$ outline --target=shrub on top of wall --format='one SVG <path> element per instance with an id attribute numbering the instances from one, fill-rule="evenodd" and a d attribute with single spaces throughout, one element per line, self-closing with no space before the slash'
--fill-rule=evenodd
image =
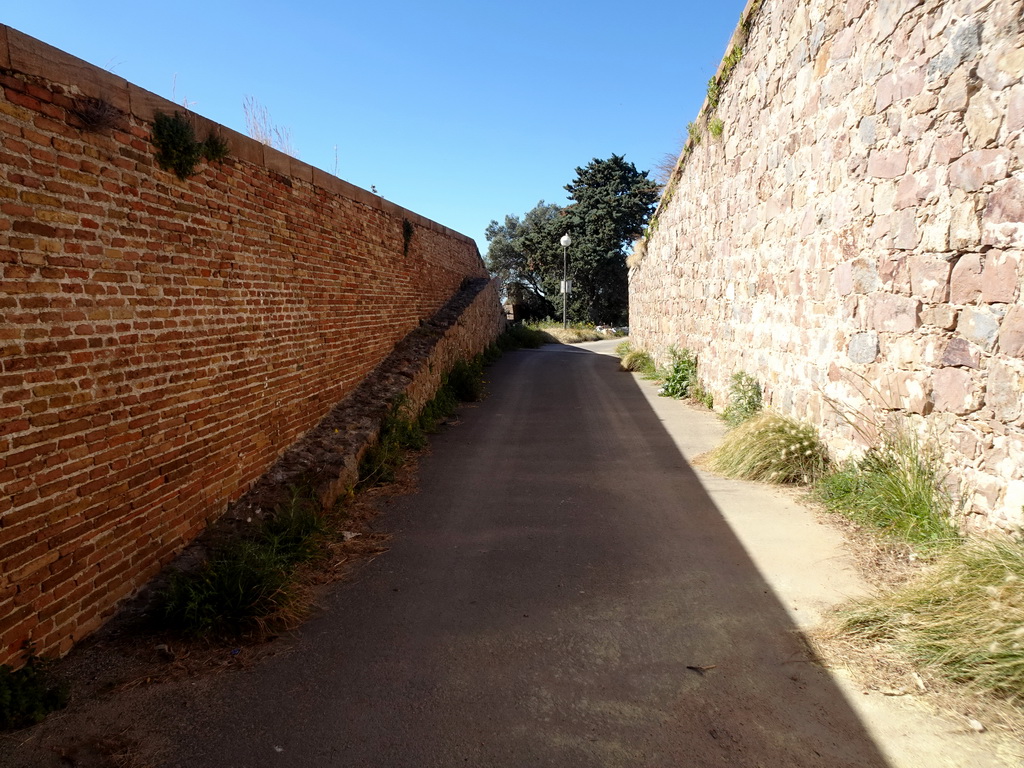
<path id="1" fill-rule="evenodd" d="M 152 142 L 157 149 L 156 160 L 162 169 L 172 171 L 181 179 L 186 179 L 196 173 L 196 166 L 202 158 L 212 162 L 223 161 L 229 154 L 228 145 L 222 137 L 211 133 L 202 143 L 196 139 L 195 130 L 187 117 L 176 111 L 172 116 L 157 111 L 152 126 Z"/>

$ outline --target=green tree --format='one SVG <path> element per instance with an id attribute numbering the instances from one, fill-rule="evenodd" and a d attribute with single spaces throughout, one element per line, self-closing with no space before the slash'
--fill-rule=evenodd
<path id="1" fill-rule="evenodd" d="M 573 240 L 569 249 L 570 273 L 574 281 L 573 292 L 570 296 L 570 310 L 574 320 L 623 324 L 628 320 L 628 293 L 626 257 L 631 243 L 641 234 L 646 223 L 656 206 L 659 195 L 659 185 L 648 177 L 648 171 L 639 171 L 621 156 L 613 155 L 607 160 L 594 159 L 585 167 L 576 169 L 576 178 L 565 187 L 573 203 L 565 209 L 564 228 Z"/>
<path id="2" fill-rule="evenodd" d="M 571 203 L 565 208 L 542 201 L 521 220 L 516 216 L 506 216 L 504 224 L 492 221 L 486 232 L 489 245 L 487 258 L 489 270 L 503 280 L 508 298 L 524 307 L 528 317 L 559 316 L 561 312 L 560 282 L 562 278 L 563 255 L 559 240 L 567 232 L 573 240 L 568 252 L 568 272 L 574 286 L 569 298 L 568 315 L 572 321 L 623 324 L 628 318 L 628 295 L 626 257 L 628 247 L 640 233 L 654 209 L 659 193 L 659 186 L 619 155 L 605 160 L 594 159 L 585 167 L 576 169 L 576 178 L 566 186 Z"/>
<path id="3" fill-rule="evenodd" d="M 487 257 L 488 270 L 502 281 L 506 295 L 510 301 L 518 305 L 521 316 L 527 319 L 540 319 L 560 314 L 560 298 L 557 311 L 553 302 L 558 294 L 560 277 L 556 276 L 554 257 L 558 257 L 558 269 L 561 269 L 561 253 L 557 242 L 560 235 L 552 234 L 559 229 L 563 208 L 554 204 L 547 204 L 542 200 L 521 219 L 517 216 L 507 215 L 503 224 L 493 220 L 484 232 L 489 243 Z"/>

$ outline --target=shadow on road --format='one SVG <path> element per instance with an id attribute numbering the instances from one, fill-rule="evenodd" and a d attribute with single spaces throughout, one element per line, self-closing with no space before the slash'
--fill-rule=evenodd
<path id="1" fill-rule="evenodd" d="M 420 493 L 397 499 L 376 524 L 394 534 L 392 550 L 332 592 L 321 614 L 303 628 L 293 650 L 247 673 L 221 677 L 166 722 L 152 724 L 166 744 L 166 765 L 227 766 L 731 766 L 885 766 L 885 761 L 826 672 L 817 664 L 794 626 L 630 377 L 617 371 L 617 360 L 572 346 L 508 354 L 489 370 L 491 397 L 460 412 L 461 424 L 438 435 L 420 466 Z M 793 558 L 814 556 L 794 549 Z"/>

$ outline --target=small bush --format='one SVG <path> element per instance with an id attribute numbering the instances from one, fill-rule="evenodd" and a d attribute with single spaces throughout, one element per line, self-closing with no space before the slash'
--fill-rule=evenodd
<path id="1" fill-rule="evenodd" d="M 944 484 L 946 473 L 940 457 L 932 447 L 922 444 L 915 436 L 901 431 L 885 435 L 880 444 L 868 450 L 860 459 L 847 462 L 832 473 L 820 479 L 816 487 L 816 494 L 826 507 L 903 540 L 920 543 L 956 540 L 958 535 L 953 519 L 956 503 Z"/>
<path id="2" fill-rule="evenodd" d="M 457 361 L 447 377 L 447 384 L 456 398 L 464 402 L 475 402 L 480 400 L 485 396 L 486 392 L 483 370 L 483 357 L 479 356 L 469 361 L 463 360 Z"/>
<path id="3" fill-rule="evenodd" d="M 485 365 L 490 365 L 500 359 L 503 353 L 500 347 L 495 342 L 486 348 L 483 354 L 483 360 Z"/>
<path id="4" fill-rule="evenodd" d="M 262 628 L 276 616 L 288 617 L 294 600 L 294 570 L 299 563 L 313 560 L 323 552 L 323 539 L 326 534 L 326 522 L 320 504 L 310 491 L 293 490 L 289 503 L 277 509 L 256 527 L 249 536 L 229 542 L 215 549 L 204 563 L 192 570 L 175 572 L 159 596 L 155 617 L 164 627 L 192 635 L 231 634 Z"/>
<path id="5" fill-rule="evenodd" d="M 156 112 L 152 128 L 152 140 L 157 149 L 156 160 L 161 169 L 173 171 L 180 179 L 185 179 L 194 174 L 196 166 L 202 157 L 203 147 L 196 139 L 194 128 L 188 118 L 179 112 L 170 115 Z"/>
<path id="6" fill-rule="evenodd" d="M 653 377 L 656 372 L 656 366 L 653 359 L 649 353 L 643 350 L 637 349 L 630 349 L 620 358 L 620 368 L 624 371 L 637 372 L 649 377 Z"/>
<path id="7" fill-rule="evenodd" d="M 709 121 L 708 130 L 713 139 L 720 140 L 724 131 L 724 123 L 719 117 L 714 117 Z"/>
<path id="8" fill-rule="evenodd" d="M 951 550 L 924 574 L 895 590 L 858 603 L 841 613 L 841 629 L 845 635 L 874 643 L 883 641 L 892 645 L 916 665 L 958 683 L 1011 700 L 1018 705 L 1024 704 L 1024 542 L 1010 540 L 1002 541 L 980 541 Z"/>
<path id="9" fill-rule="evenodd" d="M 203 158 L 210 162 L 221 162 L 227 158 L 230 154 L 230 149 L 226 140 L 222 137 L 216 134 L 210 133 L 201 145 L 201 153 Z"/>
<path id="10" fill-rule="evenodd" d="M 162 595 L 160 615 L 163 624 L 169 628 L 196 635 L 236 633 L 258 627 L 291 599 L 289 572 L 286 561 L 264 542 L 245 539 L 226 545 L 195 570 L 174 573 Z"/>
<path id="11" fill-rule="evenodd" d="M 762 390 L 756 379 L 745 372 L 734 373 L 731 379 L 729 404 L 722 413 L 722 417 L 730 427 L 735 427 L 748 420 L 761 411 L 762 407 Z"/>
<path id="12" fill-rule="evenodd" d="M 172 116 L 157 111 L 152 127 L 152 141 L 157 150 L 155 158 L 159 166 L 165 170 L 173 171 L 180 179 L 185 179 L 193 175 L 200 160 L 204 158 L 208 161 L 222 161 L 227 158 L 230 152 L 227 142 L 219 135 L 211 134 L 202 142 L 197 141 L 194 128 L 188 117 L 176 111 Z"/>
<path id="13" fill-rule="evenodd" d="M 441 423 L 455 412 L 458 406 L 458 399 L 445 380 L 433 398 L 424 406 L 419 415 L 418 422 L 420 429 L 425 433 L 435 432 Z"/>
<path id="14" fill-rule="evenodd" d="M 710 410 L 713 409 L 714 401 L 712 393 L 706 390 L 698 383 L 690 386 L 690 398 Z"/>
<path id="15" fill-rule="evenodd" d="M 65 707 L 68 703 L 69 693 L 67 686 L 55 683 L 47 672 L 45 663 L 30 655 L 26 665 L 16 670 L 7 665 L 0 665 L 0 731 L 13 730 L 30 726 L 40 722 L 51 712 Z"/>
<path id="16" fill-rule="evenodd" d="M 828 464 L 827 451 L 813 426 L 772 413 L 764 413 L 749 420 L 727 434 L 723 442 L 709 456 L 709 464 L 712 469 L 728 476 L 744 479 L 786 484 L 795 483 L 810 483 L 822 476 Z"/>
<path id="17" fill-rule="evenodd" d="M 122 118 L 121 112 L 107 101 L 97 98 L 82 98 L 76 102 L 72 111 L 80 120 L 84 129 L 91 131 L 98 132 L 112 128 L 118 125 Z"/>
<path id="18" fill-rule="evenodd" d="M 403 464 L 407 450 L 419 450 L 426 445 L 426 437 L 419 418 L 414 419 L 409 415 L 407 404 L 404 398 L 394 404 L 382 423 L 376 442 L 367 449 L 360 464 L 359 487 L 369 487 L 394 482 L 396 470 Z"/>
<path id="19" fill-rule="evenodd" d="M 280 508 L 261 525 L 258 534 L 258 541 L 270 548 L 288 565 L 315 559 L 322 552 L 324 536 L 327 532 L 326 520 L 319 502 L 311 490 L 292 489 L 292 495 L 289 503 Z"/>
<path id="20" fill-rule="evenodd" d="M 657 393 L 662 396 L 680 399 L 690 397 L 692 393 L 691 390 L 698 385 L 697 373 L 697 360 L 695 355 L 687 349 L 680 350 L 672 349 L 670 363 L 662 375 L 663 384 Z"/>

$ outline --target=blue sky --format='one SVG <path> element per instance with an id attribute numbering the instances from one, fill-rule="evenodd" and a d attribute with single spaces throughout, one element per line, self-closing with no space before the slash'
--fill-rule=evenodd
<path id="1" fill-rule="evenodd" d="M 250 94 L 269 110 L 275 124 L 288 128 L 299 158 L 380 195 L 474 238 L 485 254 L 484 230 L 490 220 L 526 212 L 540 200 L 563 203 L 575 168 L 594 159 L 623 154 L 641 170 L 651 169 L 668 152 L 676 152 L 687 123 L 694 118 L 745 4 L 743 0 L 692 2 L 572 0 L 555 4 L 531 0 L 509 3 L 385 0 L 274 3 L 179 0 L 172 3 L 137 3 L 70 0 L 6 1 L 0 21 L 170 99 L 244 133 L 243 99 Z"/>

